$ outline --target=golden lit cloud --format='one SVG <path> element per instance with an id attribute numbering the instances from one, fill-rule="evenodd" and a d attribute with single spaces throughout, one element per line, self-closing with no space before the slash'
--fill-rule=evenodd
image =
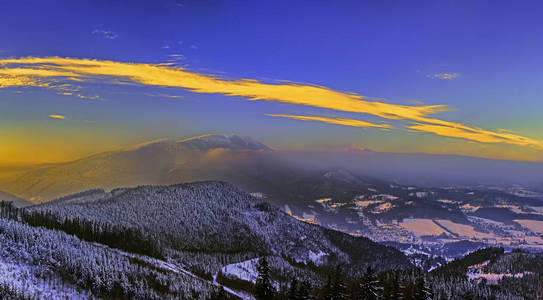
<path id="1" fill-rule="evenodd" d="M 49 115 L 50 118 L 55 119 L 64 120 L 65 118 L 66 117 L 62 115 L 58 115 L 54 114 L 53 115 Z"/>
<path id="2" fill-rule="evenodd" d="M 367 114 L 391 120 L 416 122 L 416 124 L 407 126 L 410 130 L 433 133 L 442 136 L 462 138 L 483 143 L 502 143 L 543 149 L 543 142 L 503 131 L 495 132 L 443 120 L 433 117 L 435 113 L 450 110 L 447 105 L 402 105 L 387 103 L 381 100 L 371 100 L 361 95 L 336 91 L 322 86 L 284 82 L 272 84 L 249 79 L 235 80 L 228 80 L 209 75 L 201 74 L 168 64 L 149 64 L 52 57 L 44 58 L 0 59 L 0 87 L 21 86 L 38 86 L 52 88 L 66 87 L 66 82 L 76 82 L 109 79 L 111 83 L 121 84 L 128 82 L 153 86 L 185 88 L 197 93 L 210 93 L 244 97 L 253 100 L 274 101 L 354 113 Z M 388 128 L 384 125 L 349 119 L 312 117 L 281 115 L 274 115 L 302 120 L 309 120 L 349 126 Z M 434 78 L 453 79 L 460 75 L 454 73 L 434 74 Z"/>
<path id="3" fill-rule="evenodd" d="M 378 124 L 354 119 L 336 118 L 319 117 L 311 116 L 288 115 L 282 114 L 268 114 L 268 116 L 288 118 L 299 120 L 310 121 L 315 121 L 327 123 L 347 126 L 358 127 L 363 127 L 361 128 L 369 127 L 380 128 L 386 130 L 392 128 L 389 124 Z"/>
<path id="4" fill-rule="evenodd" d="M 402 120 L 417 120 L 437 112 L 448 110 L 447 106 L 441 105 L 412 106 L 391 104 L 383 102 L 366 100 L 366 97 L 355 94 L 338 92 L 325 87 L 290 83 L 278 84 L 270 84 L 248 79 L 234 81 L 222 79 L 213 76 L 190 72 L 183 68 L 168 65 L 139 64 L 83 59 L 76 59 L 52 57 L 53 58 L 34 58 L 6 59 L 0 60 L 0 66 L 6 66 L 0 70 L 0 75 L 14 73 L 27 73 L 28 77 L 41 79 L 62 76 L 67 80 L 74 78 L 90 80 L 99 77 L 125 78 L 141 84 L 156 86 L 175 87 L 185 88 L 198 93 L 215 93 L 236 96 L 246 97 L 252 100 L 259 100 L 278 101 L 293 104 L 298 104 L 337 110 L 375 115 L 384 118 Z M 43 73 L 47 70 L 53 74 Z"/>
<path id="5" fill-rule="evenodd" d="M 501 130 L 499 132 L 495 132 L 477 128 L 468 127 L 458 124 L 458 126 L 436 125 L 431 124 L 415 123 L 417 124 L 405 126 L 407 128 L 416 131 L 433 133 L 442 136 L 467 139 L 468 140 L 484 143 L 502 143 L 520 146 L 526 146 L 543 149 L 543 142 L 538 140 L 532 139 L 517 135 Z"/>

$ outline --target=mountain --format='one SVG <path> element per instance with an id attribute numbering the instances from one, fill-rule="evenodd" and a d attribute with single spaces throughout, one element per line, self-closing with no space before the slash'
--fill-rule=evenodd
<path id="1" fill-rule="evenodd" d="M 0 179 L 0 189 L 35 203 L 45 202 L 64 195 L 97 188 L 109 190 L 119 187 L 149 184 L 168 184 L 204 180 L 221 180 L 231 182 L 253 192 L 268 192 L 269 196 L 280 200 L 285 198 L 277 194 L 283 185 L 292 183 L 317 173 L 335 172 L 345 170 L 364 181 L 378 179 L 390 183 L 428 187 L 484 186 L 489 188 L 514 189 L 506 192 L 543 198 L 543 192 L 539 191 L 542 182 L 543 164 L 537 163 L 505 161 L 446 155 L 386 153 L 350 147 L 339 151 L 318 152 L 304 151 L 274 151 L 265 145 L 249 137 L 243 137 L 233 134 L 227 135 L 213 134 L 179 140 L 173 139 L 157 140 L 115 151 L 102 153 L 70 162 L 28 167 L 25 172 L 17 172 L 5 175 Z M 345 175 L 330 173 L 330 176 L 338 178 Z"/>
<path id="2" fill-rule="evenodd" d="M 252 299 L 257 273 L 256 264 L 264 258 L 268 260 L 273 284 L 278 291 L 294 277 L 316 287 L 323 286 L 331 272 L 341 265 L 347 278 L 359 278 L 369 266 L 378 272 L 408 269 L 414 267 L 400 251 L 375 243 L 366 238 L 353 236 L 297 220 L 282 211 L 228 183 L 212 181 L 164 186 L 145 186 L 115 189 L 110 192 L 98 189 L 68 195 L 47 203 L 19 209 L 13 208 L 10 204 L 0 203 L 0 298 L 73 298 L 92 299 L 99 297 L 122 299 L 210 299 L 219 292 L 219 286 L 223 286 L 229 299 Z"/>
<path id="3" fill-rule="evenodd" d="M 62 298 L 92 299 L 99 298 L 132 299 L 216 299 L 221 292 L 228 299 L 253 299 L 260 262 L 266 257 L 272 288 L 286 297 L 290 290 L 289 283 L 293 278 L 309 287 L 308 291 L 315 296 L 325 295 L 336 286 L 343 285 L 351 295 L 356 295 L 369 265 L 376 271 L 375 284 L 382 295 L 397 293 L 395 286 L 403 286 L 399 292 L 405 297 L 413 297 L 421 290 L 426 290 L 437 299 L 539 299 L 542 294 L 541 283 L 543 256 L 518 250 L 509 253 L 502 248 L 481 249 L 451 262 L 441 261 L 442 266 L 430 272 L 414 268 L 402 253 L 392 248 L 377 244 L 366 238 L 353 236 L 297 220 L 282 211 L 228 183 L 212 181 L 164 186 L 144 186 L 107 191 L 96 189 L 65 196 L 44 204 L 18 209 L 4 203 L 0 204 L 0 296 L 4 299 L 23 298 L 41 299 Z M 322 173 L 325 183 L 359 186 L 361 179 L 343 170 Z M 462 251 L 466 247 L 480 247 L 474 244 L 464 245 L 450 243 L 442 248 L 442 253 Z M 411 247 L 405 250 L 416 252 L 424 249 Z M 332 288 L 327 284 L 332 279 Z"/>
<path id="4" fill-rule="evenodd" d="M 97 242 L 92 243 L 60 231 L 30 226 L 14 220 L 9 220 L 1 216 L 0 221 L 0 245 L 2 253 L 0 257 L 0 299 L 7 299 L 207 299 L 218 290 L 216 284 L 202 279 L 178 267 L 161 260 L 110 248 Z"/>
<path id="5" fill-rule="evenodd" d="M 166 139 L 149 142 L 117 151 L 103 153 L 67 163 L 51 164 L 35 167 L 24 173 L 11 178 L 3 179 L 0 183 L 0 187 L 11 193 L 38 203 L 68 194 L 96 188 L 111 189 L 124 186 L 135 186 L 145 184 L 167 184 L 202 179 L 223 179 L 221 178 L 205 178 L 217 170 L 211 170 L 205 174 L 199 175 L 210 167 L 219 166 L 226 161 L 235 161 L 243 158 L 251 153 L 271 152 L 270 148 L 248 137 L 243 137 L 236 135 L 217 135 L 207 135 L 181 140 L 172 140 Z"/>
<path id="6" fill-rule="evenodd" d="M 340 263 L 347 265 L 350 272 L 357 273 L 369 266 L 377 270 L 409 267 L 410 263 L 400 252 L 392 248 L 379 245 L 364 237 L 354 237 L 346 234 L 296 220 L 280 210 L 258 199 L 230 184 L 222 182 L 198 182 L 168 186 L 144 186 L 133 188 L 116 189 L 109 193 L 102 190 L 95 190 L 64 197 L 54 201 L 29 208 L 26 211 L 52 214 L 61 219 L 78 219 L 127 228 L 145 233 L 145 238 L 158 242 L 165 249 L 164 254 L 169 257 L 177 257 L 182 263 L 190 266 L 195 263 L 187 253 L 209 253 L 252 257 L 260 255 L 270 255 L 293 261 L 318 265 L 326 265 Z M 199 263 L 199 268 L 210 274 L 217 273 L 216 266 Z"/>
<path id="7" fill-rule="evenodd" d="M 13 202 L 14 205 L 18 207 L 23 207 L 28 206 L 33 204 L 32 202 L 28 201 L 10 194 L 5 192 L 0 191 L 0 201 Z"/>

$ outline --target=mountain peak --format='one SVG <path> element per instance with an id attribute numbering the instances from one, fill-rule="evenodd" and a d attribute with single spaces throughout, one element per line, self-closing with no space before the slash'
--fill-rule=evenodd
<path id="1" fill-rule="evenodd" d="M 208 134 L 204 135 L 190 138 L 179 141 L 178 143 L 187 147 L 194 150 L 207 150 L 219 148 L 224 148 L 234 150 L 260 150 L 271 151 L 271 149 L 265 145 L 255 140 L 250 137 L 245 136 L 241 136 L 234 134 Z"/>

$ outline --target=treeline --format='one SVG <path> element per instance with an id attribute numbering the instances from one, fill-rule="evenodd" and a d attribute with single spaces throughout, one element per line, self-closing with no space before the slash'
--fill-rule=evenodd
<path id="1" fill-rule="evenodd" d="M 256 299 L 269 300 L 304 300 L 308 299 L 321 300 L 368 300 L 387 299 L 424 300 L 433 299 L 433 292 L 431 286 L 427 284 L 422 272 L 413 270 L 409 279 L 404 276 L 400 277 L 394 272 L 384 272 L 377 275 L 370 266 L 361 278 L 348 280 L 341 267 L 336 267 L 328 276 L 324 284 L 320 286 L 312 286 L 308 281 L 301 281 L 295 277 L 291 279 L 290 283 L 277 288 L 276 284 L 272 279 L 270 267 L 266 257 L 259 259 L 257 267 L 258 273 L 258 277 L 254 285 L 247 285 L 245 290 L 255 295 Z M 224 284 L 233 283 L 222 278 Z M 238 289 L 241 283 L 237 282 Z"/>
<path id="2" fill-rule="evenodd" d="M 31 298 L 25 295 L 24 292 L 19 290 L 15 287 L 4 283 L 0 283 L 0 299 L 21 300 L 30 300 Z"/>
<path id="3" fill-rule="evenodd" d="M 59 230 L 78 237 L 83 240 L 90 242 L 95 242 L 106 245 L 110 247 L 120 249 L 128 252 L 150 256 L 155 258 L 164 259 L 162 250 L 158 241 L 148 238 L 139 230 L 132 228 L 128 228 L 86 220 L 77 217 L 72 219 L 66 216 L 62 218 L 48 211 L 40 212 L 30 212 L 22 208 L 17 208 L 10 202 L 0 201 L 0 217 L 19 221 L 34 227 L 43 227 L 49 229 Z"/>

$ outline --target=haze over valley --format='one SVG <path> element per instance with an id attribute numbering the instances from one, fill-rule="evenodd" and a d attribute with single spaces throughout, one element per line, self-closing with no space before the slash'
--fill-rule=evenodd
<path id="1" fill-rule="evenodd" d="M 0 299 L 33 300 L 65 299 L 332 300 L 543 300 L 543 110 L 541 77 L 543 45 L 543 6 L 538 2 L 439 0 L 404 1 L 250 1 L 118 0 L 68 1 L 6 0 L 0 12 Z"/>

